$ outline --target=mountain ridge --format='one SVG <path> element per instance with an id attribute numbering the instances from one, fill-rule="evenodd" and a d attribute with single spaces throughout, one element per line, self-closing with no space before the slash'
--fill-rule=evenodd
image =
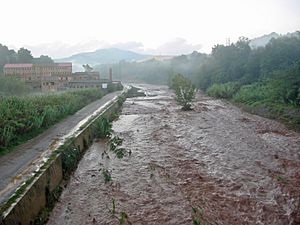
<path id="1" fill-rule="evenodd" d="M 98 49 L 94 51 L 90 52 L 84 52 L 72 55 L 69 57 L 67 57 L 59 59 L 55 59 L 55 61 L 75 61 L 75 62 L 79 61 L 83 63 L 89 63 L 93 64 L 94 63 L 101 64 L 112 63 L 117 62 L 121 60 L 138 60 L 143 59 L 150 56 L 151 55 L 145 55 L 141 54 L 128 50 L 124 50 L 116 48 L 104 48 L 102 49 Z"/>
<path id="2" fill-rule="evenodd" d="M 98 49 L 94 51 L 90 52 L 86 52 L 75 54 L 69 57 L 59 59 L 55 59 L 56 62 L 61 62 L 65 61 L 72 62 L 73 64 L 73 69 L 74 71 L 78 71 L 82 70 L 82 65 L 85 64 L 89 64 L 93 66 L 96 65 L 106 64 L 117 63 L 123 60 L 127 61 L 138 60 L 142 60 L 150 56 L 151 55 L 145 55 L 137 53 L 132 51 L 119 49 L 117 48 L 106 48 L 102 49 Z"/>

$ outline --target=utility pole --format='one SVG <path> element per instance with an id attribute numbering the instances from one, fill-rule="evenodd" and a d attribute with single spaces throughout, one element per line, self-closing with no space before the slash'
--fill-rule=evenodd
<path id="1" fill-rule="evenodd" d="M 230 37 L 226 38 L 226 46 L 230 46 L 231 42 L 230 44 L 230 38 L 228 38 Z"/>

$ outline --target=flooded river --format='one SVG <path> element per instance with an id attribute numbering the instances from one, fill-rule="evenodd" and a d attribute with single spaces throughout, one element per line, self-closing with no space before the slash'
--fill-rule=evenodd
<path id="1" fill-rule="evenodd" d="M 226 224 L 230 225 L 255 224 L 300 224 L 300 135 L 288 130 L 279 123 L 244 112 L 229 103 L 198 94 L 193 105 L 194 111 L 183 112 L 173 99 L 172 92 L 166 87 L 161 86 L 139 85 L 146 93 L 146 97 L 131 98 L 126 100 L 120 118 L 113 123 L 114 134 L 124 139 L 122 146 L 127 152 L 121 160 L 107 148 L 107 141 L 96 141 L 87 151 L 63 192 L 48 221 L 48 225 L 75 224 Z"/>

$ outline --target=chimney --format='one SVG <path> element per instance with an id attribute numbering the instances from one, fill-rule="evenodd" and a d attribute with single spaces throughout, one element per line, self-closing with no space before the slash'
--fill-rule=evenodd
<path id="1" fill-rule="evenodd" d="M 109 68 L 109 80 L 112 81 L 112 68 Z"/>

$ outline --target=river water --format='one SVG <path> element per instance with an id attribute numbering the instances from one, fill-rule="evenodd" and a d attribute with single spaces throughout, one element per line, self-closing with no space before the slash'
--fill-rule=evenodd
<path id="1" fill-rule="evenodd" d="M 257 116 L 246 113 L 229 103 L 207 97 L 198 92 L 192 111 L 183 112 L 173 99 L 173 93 L 165 86 L 138 85 L 146 92 L 146 97 L 131 98 L 126 100 L 120 118 L 113 123 L 114 134 L 124 139 L 122 146 L 128 152 L 122 159 L 118 159 L 108 148 L 106 140 L 96 141 L 87 151 L 63 192 L 48 221 L 48 225 L 73 224 L 191 224 L 198 222 L 202 224 L 279 224 L 300 224 L 300 135 L 287 129 L 279 123 Z M 106 169 L 111 175 L 111 181 L 105 183 L 103 173 Z"/>

